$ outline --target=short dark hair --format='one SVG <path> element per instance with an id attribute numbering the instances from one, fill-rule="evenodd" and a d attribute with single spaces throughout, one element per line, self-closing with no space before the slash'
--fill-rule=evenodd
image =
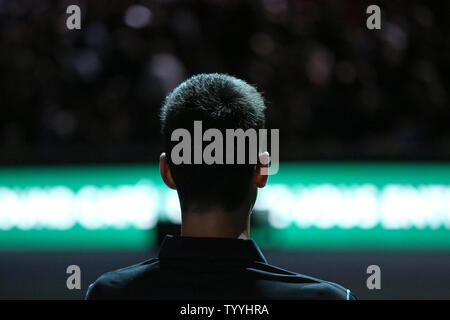
<path id="1" fill-rule="evenodd" d="M 229 210 L 234 210 L 246 199 L 255 170 L 254 164 L 199 164 L 181 164 L 175 165 L 170 159 L 171 151 L 177 142 L 171 141 L 172 132 L 180 127 L 188 130 L 193 136 L 193 123 L 198 120 L 202 121 L 203 131 L 212 128 L 219 129 L 225 137 L 225 129 L 241 129 L 245 131 L 252 128 L 256 130 L 265 128 L 265 104 L 262 96 L 255 87 L 244 81 L 228 75 L 215 73 L 196 75 L 183 82 L 168 95 L 162 107 L 160 116 L 161 120 L 163 143 L 172 175 L 177 188 L 182 210 L 187 209 L 192 205 L 198 208 L 219 207 Z"/>

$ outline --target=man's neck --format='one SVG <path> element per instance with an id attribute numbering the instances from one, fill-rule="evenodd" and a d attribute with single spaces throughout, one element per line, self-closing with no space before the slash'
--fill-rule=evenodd
<path id="1" fill-rule="evenodd" d="M 204 237 L 208 238 L 212 237 L 223 238 L 248 239 L 250 234 L 249 233 L 249 216 L 238 215 L 234 212 L 225 212 L 218 210 L 210 210 L 210 211 L 198 213 L 195 212 L 183 213 L 182 217 L 181 236 L 190 237 Z"/>

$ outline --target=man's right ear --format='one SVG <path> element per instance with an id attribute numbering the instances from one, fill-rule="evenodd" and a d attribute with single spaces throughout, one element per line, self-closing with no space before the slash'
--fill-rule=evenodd
<path id="1" fill-rule="evenodd" d="M 176 189 L 176 185 L 175 184 L 169 167 L 167 158 L 165 153 L 160 154 L 160 173 L 162 178 L 164 182 L 168 187 L 172 189 Z"/>
<path id="2" fill-rule="evenodd" d="M 255 183 L 258 188 L 262 188 L 266 186 L 268 179 L 268 166 L 270 161 L 270 157 L 269 153 L 266 151 L 260 154 L 259 155 L 259 160 L 260 160 L 256 166 L 256 168 Z"/>

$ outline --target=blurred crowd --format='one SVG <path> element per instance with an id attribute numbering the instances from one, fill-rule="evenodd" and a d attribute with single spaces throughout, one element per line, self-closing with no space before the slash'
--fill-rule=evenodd
<path id="1" fill-rule="evenodd" d="M 219 0 L 190 1 L 162 0 L 134 1 L 23 0 L 17 1 L 0 0 L 0 163 L 59 163 L 91 161 L 149 161 L 160 153 L 159 110 L 166 93 L 192 74 L 218 72 L 231 74 L 256 85 L 266 98 L 268 127 L 280 129 L 280 154 L 283 159 L 450 159 L 450 95 L 450 1 L 406 1 Z M 66 7 L 76 3 L 81 9 L 81 30 L 68 30 Z M 381 9 L 381 30 L 368 30 L 366 7 L 376 3 Z"/>

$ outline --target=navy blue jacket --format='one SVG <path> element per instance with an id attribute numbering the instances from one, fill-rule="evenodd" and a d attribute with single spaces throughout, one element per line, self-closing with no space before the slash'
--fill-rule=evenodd
<path id="1" fill-rule="evenodd" d="M 193 238 L 177 236 L 166 236 L 161 246 L 158 257 L 132 266 L 103 274 L 94 283 L 90 285 L 85 298 L 90 300 L 101 299 L 171 299 L 208 299 L 221 300 L 252 299 L 273 300 L 277 299 L 300 300 L 330 299 L 349 300 L 356 299 L 349 290 L 339 285 L 282 269 L 268 264 L 257 245 L 252 240 L 216 238 Z"/>

